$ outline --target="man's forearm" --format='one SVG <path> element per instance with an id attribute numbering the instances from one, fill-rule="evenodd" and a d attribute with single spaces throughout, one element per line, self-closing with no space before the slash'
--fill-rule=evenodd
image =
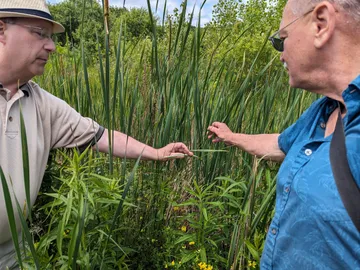
<path id="1" fill-rule="evenodd" d="M 157 153 L 157 149 L 140 142 L 133 138 L 123 133 L 114 130 L 112 139 L 113 149 L 113 155 L 121 158 L 125 157 L 133 159 L 137 158 L 141 155 L 142 159 L 149 160 L 158 160 Z M 109 131 L 106 129 L 104 133 L 98 142 L 97 146 L 100 152 L 109 153 Z"/>
<path id="2" fill-rule="evenodd" d="M 253 155 L 266 159 L 280 162 L 284 159 L 285 155 L 280 149 L 278 145 L 278 140 L 279 134 L 266 134 L 250 135 L 238 133 L 233 133 L 230 140 L 231 144 L 232 144 L 245 151 Z"/>

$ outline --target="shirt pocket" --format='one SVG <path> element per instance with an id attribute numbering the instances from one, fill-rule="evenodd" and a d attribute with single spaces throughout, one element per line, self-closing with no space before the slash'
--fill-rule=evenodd
<path id="1" fill-rule="evenodd" d="M 18 135 L 19 132 L 17 131 L 6 131 L 5 134 L 9 139 L 15 139 Z"/>
<path id="2" fill-rule="evenodd" d="M 314 176 L 310 178 L 312 180 L 307 182 L 308 186 L 304 188 L 302 183 L 298 183 L 297 194 L 299 197 L 316 216 L 324 221 L 351 221 L 346 209 L 345 208 L 339 193 L 330 169 L 325 173 L 319 174 L 317 178 Z"/>

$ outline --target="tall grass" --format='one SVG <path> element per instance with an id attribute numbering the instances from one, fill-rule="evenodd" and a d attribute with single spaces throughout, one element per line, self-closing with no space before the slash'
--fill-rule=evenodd
<path id="1" fill-rule="evenodd" d="M 205 51 L 207 37 L 213 30 L 201 27 L 200 19 L 193 28 L 194 11 L 187 17 L 187 2 L 185 1 L 177 21 L 168 21 L 162 24 L 165 35 L 159 38 L 149 0 L 149 15 L 153 24 L 152 38 L 135 42 L 127 40 L 125 20 L 121 25 L 117 37 L 109 36 L 99 37 L 99 52 L 97 56 L 89 56 L 82 45 L 80 53 L 65 46 L 53 56 L 45 74 L 36 79 L 42 87 L 65 100 L 85 116 L 89 116 L 111 130 L 120 130 L 157 148 L 173 141 L 183 141 L 195 150 L 227 150 L 223 151 L 198 151 L 195 158 L 161 164 L 156 162 L 141 163 L 100 155 L 89 150 L 83 153 L 58 151 L 48 169 L 56 172 L 54 180 L 39 200 L 48 202 L 36 206 L 32 228 L 42 219 L 47 222 L 41 225 L 43 232 L 35 238 L 35 244 L 26 263 L 42 269 L 54 267 L 61 269 L 161 269 L 166 266 L 187 269 L 198 267 L 198 263 L 203 262 L 218 269 L 245 269 L 249 260 L 259 261 L 267 228 L 271 217 L 275 195 L 276 164 L 260 160 L 234 148 L 219 144 L 214 146 L 206 137 L 206 127 L 214 121 L 225 121 L 234 132 L 257 133 L 279 132 L 296 120 L 314 97 L 287 87 L 285 71 L 278 69 L 275 63 L 277 56 L 270 57 L 267 63 L 260 62 L 264 47 L 269 45 L 265 36 L 255 57 L 248 60 L 246 51 L 236 59 L 227 59 L 225 54 L 218 58 L 219 52 L 228 36 L 221 35 L 213 48 Z M 105 20 L 109 10 L 105 4 Z M 1 174 L 3 189 L 6 182 Z M 14 218 L 8 208 L 10 221 Z M 248 30 L 244 28 L 239 38 Z M 236 45 L 237 39 L 227 49 Z M 108 149 L 112 153 L 112 143 Z M 26 154 L 24 160 L 26 170 Z M 13 238 L 17 242 L 14 231 Z"/>

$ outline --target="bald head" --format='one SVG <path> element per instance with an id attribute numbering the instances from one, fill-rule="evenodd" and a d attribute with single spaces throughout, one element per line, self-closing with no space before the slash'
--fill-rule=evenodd
<path id="1" fill-rule="evenodd" d="M 330 0 L 326 1 L 314 0 L 288 0 L 284 11 L 280 29 L 290 25 L 281 32 L 281 37 L 284 43 L 284 50 L 281 55 L 281 60 L 286 64 L 289 73 L 290 83 L 293 87 L 303 88 L 313 92 L 329 96 L 336 99 L 340 97 L 343 90 L 347 87 L 348 83 L 356 77 L 360 72 L 360 63 L 354 59 L 359 59 L 360 55 L 360 24 L 360 13 L 355 10 L 349 10 L 350 4 L 356 4 L 356 9 L 360 9 L 360 1 L 358 5 L 354 0 Z"/>
<path id="2" fill-rule="evenodd" d="M 339 29 L 345 34 L 351 37 L 356 44 L 360 43 L 360 37 L 356 39 L 360 34 L 360 0 L 297 0 L 288 0 L 286 7 L 289 13 L 290 12 L 296 17 L 300 16 L 310 10 L 316 6 L 320 3 L 331 3 L 335 8 L 338 14 L 337 27 Z"/>
<path id="3" fill-rule="evenodd" d="M 357 22 L 360 22 L 360 1 L 358 0 L 328 0 L 326 1 L 334 4 L 348 14 L 351 18 Z M 300 15 L 307 11 L 312 7 L 313 7 L 324 0 L 289 0 L 288 3 L 290 5 L 292 12 L 296 15 Z"/>

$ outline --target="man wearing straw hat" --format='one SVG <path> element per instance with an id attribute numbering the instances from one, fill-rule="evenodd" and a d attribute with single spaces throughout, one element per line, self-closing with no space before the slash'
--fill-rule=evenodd
<path id="1" fill-rule="evenodd" d="M 350 194 L 359 194 L 360 182 L 360 16 L 360 2 L 355 0 L 334 0 L 330 1 L 310 0 L 305 1 L 289 0 L 285 7 L 280 28 L 270 39 L 275 49 L 281 52 L 280 59 L 289 73 L 289 85 L 325 96 L 314 102 L 306 112 L 291 126 L 280 134 L 265 134 L 251 135 L 234 133 L 223 123 L 215 122 L 208 128 L 209 136 L 215 143 L 221 141 L 239 148 L 256 156 L 278 161 L 283 161 L 278 174 L 277 181 L 275 214 L 269 228 L 261 260 L 261 269 L 360 269 L 360 238 L 359 219 L 360 196 L 354 196 L 349 200 Z M 344 130 L 346 135 L 346 154 L 338 160 L 336 154 L 343 152 L 339 146 L 337 153 L 332 151 L 339 140 L 337 135 Z M 345 180 L 353 189 L 347 189 L 347 194 L 342 192 Z M 342 165 L 340 172 L 337 168 L 340 161 Z M 344 179 L 345 171 L 349 172 Z"/>
<path id="2" fill-rule="evenodd" d="M 24 184 L 20 122 L 21 112 L 25 123 L 30 169 L 30 195 L 31 205 L 35 202 L 48 159 L 50 149 L 62 147 L 78 147 L 82 149 L 95 145 L 102 152 L 108 152 L 108 131 L 92 120 L 88 118 L 83 117 L 63 101 L 48 93 L 31 80 L 34 76 L 43 74 L 45 66 L 51 53 L 55 51 L 55 45 L 51 37 L 55 33 L 64 32 L 63 26 L 54 21 L 44 0 L 0 0 L 0 107 L 1 113 L 0 124 L 0 164 L 8 185 L 18 201 L 22 204 L 26 201 L 25 189 Z M 172 143 L 160 149 L 155 149 L 142 143 L 120 132 L 115 132 L 113 140 L 114 150 L 114 155 L 119 157 L 136 158 L 140 156 L 144 159 L 151 160 L 166 160 L 168 156 L 183 157 L 192 154 L 183 143 Z M 0 190 L 0 269 L 16 265 L 15 260 L 14 246 L 11 237 L 2 184 Z M 15 216 L 17 219 L 19 213 L 15 212 Z M 20 231 L 19 220 L 18 221 L 18 231 Z"/>

